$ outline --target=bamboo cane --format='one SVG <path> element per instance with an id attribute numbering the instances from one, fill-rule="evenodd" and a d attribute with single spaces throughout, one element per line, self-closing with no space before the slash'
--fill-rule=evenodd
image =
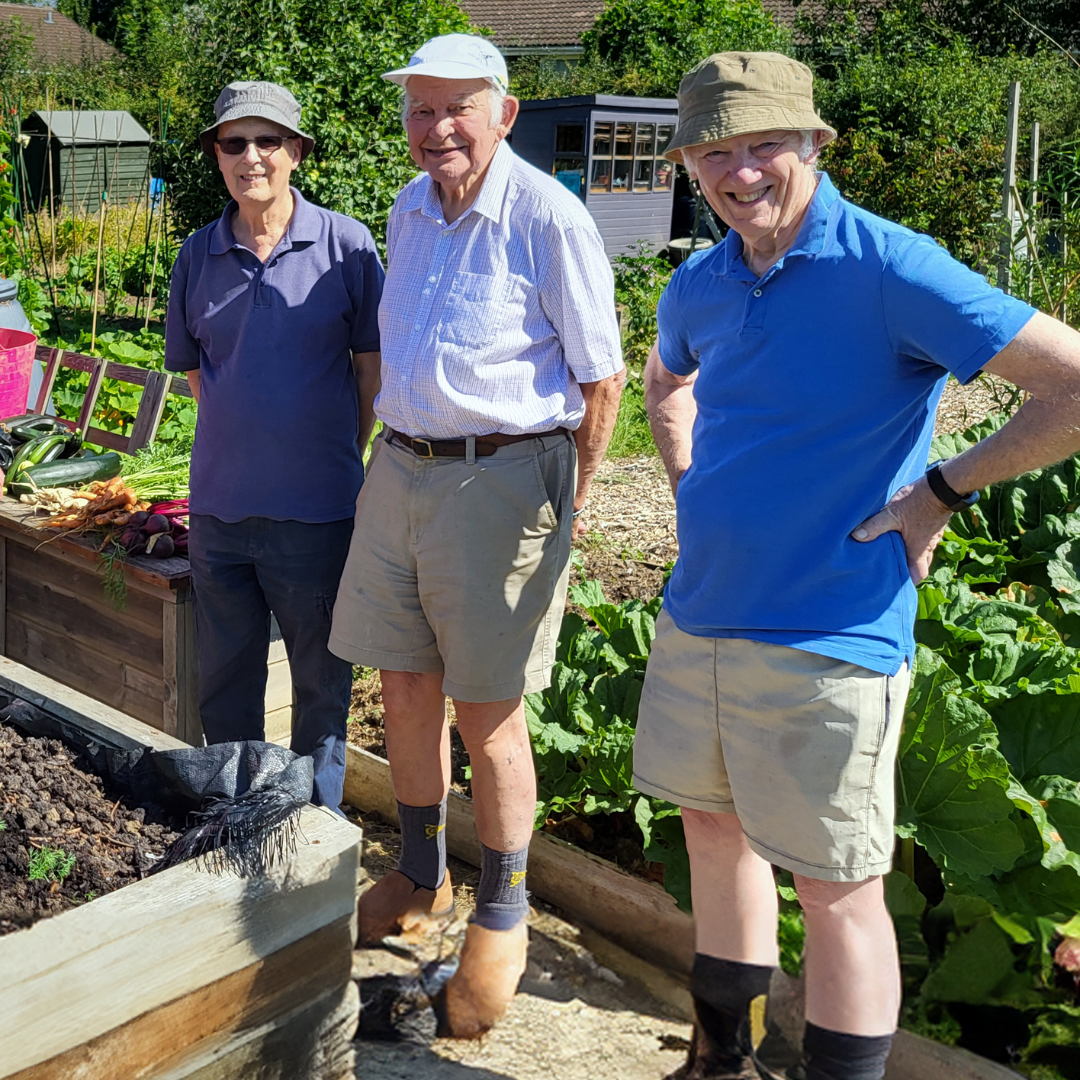
<path id="1" fill-rule="evenodd" d="M 96 345 L 96 328 L 99 300 L 98 291 L 103 250 L 104 230 L 108 204 L 108 177 L 106 172 L 105 178 L 105 185 L 102 190 L 99 212 L 99 221 L 92 308 L 92 330 L 90 351 L 92 355 Z M 98 120 L 95 116 L 95 177 L 97 169 L 97 148 L 99 140 Z M 104 168 L 104 156 L 102 160 Z"/>
<path id="2" fill-rule="evenodd" d="M 50 238 L 51 266 L 52 278 L 56 279 L 56 210 L 52 153 L 53 148 L 51 126 L 51 87 L 46 87 L 46 94 L 47 136 L 46 153 L 48 168 L 49 202 Z"/>
<path id="3" fill-rule="evenodd" d="M 150 320 L 153 307 L 153 291 L 162 230 L 163 213 L 159 213 L 158 218 L 156 236 L 148 290 L 146 314 L 144 324 L 144 330 L 148 329 L 148 325 Z M 164 199 L 164 193 L 160 196 Z"/>

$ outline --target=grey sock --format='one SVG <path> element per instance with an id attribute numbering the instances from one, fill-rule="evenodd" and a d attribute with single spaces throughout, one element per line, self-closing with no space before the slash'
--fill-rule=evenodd
<path id="1" fill-rule="evenodd" d="M 476 894 L 476 911 L 473 921 L 489 930 L 509 930 L 523 921 L 528 915 L 528 896 L 525 883 L 528 847 L 509 853 L 493 851 L 482 844 L 482 862 L 480 882 Z"/>
<path id="2" fill-rule="evenodd" d="M 447 802 L 445 797 L 439 804 L 423 807 L 413 807 L 401 803 L 397 804 L 402 841 L 401 854 L 396 868 L 419 887 L 435 890 L 442 884 L 446 869 L 446 844 L 445 831 Z"/>

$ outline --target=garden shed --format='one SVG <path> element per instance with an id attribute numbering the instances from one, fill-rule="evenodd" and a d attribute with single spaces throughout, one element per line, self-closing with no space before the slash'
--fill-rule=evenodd
<path id="1" fill-rule="evenodd" d="M 151 136 L 128 112 L 116 110 L 44 111 L 34 111 L 22 124 L 22 134 L 30 138 L 25 150 L 29 197 L 34 210 L 51 204 L 54 210 L 62 207 L 93 214 L 100 206 L 102 193 L 107 191 L 109 201 L 114 204 L 139 200 L 149 180 L 149 155 Z"/>
<path id="2" fill-rule="evenodd" d="M 675 167 L 660 155 L 674 132 L 677 118 L 676 100 L 604 95 L 589 95 L 523 102 L 511 142 L 517 155 L 553 176 L 581 198 L 596 221 L 609 257 L 628 252 L 642 239 L 658 251 L 672 239 L 672 214 L 674 202 Z"/>

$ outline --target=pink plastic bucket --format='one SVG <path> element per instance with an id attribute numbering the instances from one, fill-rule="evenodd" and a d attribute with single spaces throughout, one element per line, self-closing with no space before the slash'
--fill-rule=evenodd
<path id="1" fill-rule="evenodd" d="M 21 415 L 27 411 L 27 400 L 38 338 L 30 332 L 4 328 L 0 328 L 0 418 Z"/>

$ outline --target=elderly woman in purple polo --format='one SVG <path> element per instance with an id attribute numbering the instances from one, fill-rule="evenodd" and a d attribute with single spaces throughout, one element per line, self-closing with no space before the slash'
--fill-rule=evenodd
<path id="1" fill-rule="evenodd" d="M 384 276 L 371 235 L 364 224 L 308 203 L 289 181 L 315 143 L 300 127 L 301 109 L 289 90 L 268 82 L 235 82 L 224 88 L 215 105 L 216 120 L 200 136 L 201 149 L 216 162 L 231 198 L 220 217 L 187 239 L 174 266 L 167 320 L 165 367 L 187 375 L 199 408 L 192 462 L 190 556 L 195 591 L 200 713 L 207 742 L 263 738 L 265 689 L 272 614 L 278 621 L 288 652 L 294 689 L 292 750 L 314 758 L 316 801 L 335 809 L 342 799 L 346 722 L 352 667 L 326 649 L 336 592 L 350 543 L 355 501 L 363 479 L 361 451 L 372 431 L 380 361 L 377 313 Z"/>

